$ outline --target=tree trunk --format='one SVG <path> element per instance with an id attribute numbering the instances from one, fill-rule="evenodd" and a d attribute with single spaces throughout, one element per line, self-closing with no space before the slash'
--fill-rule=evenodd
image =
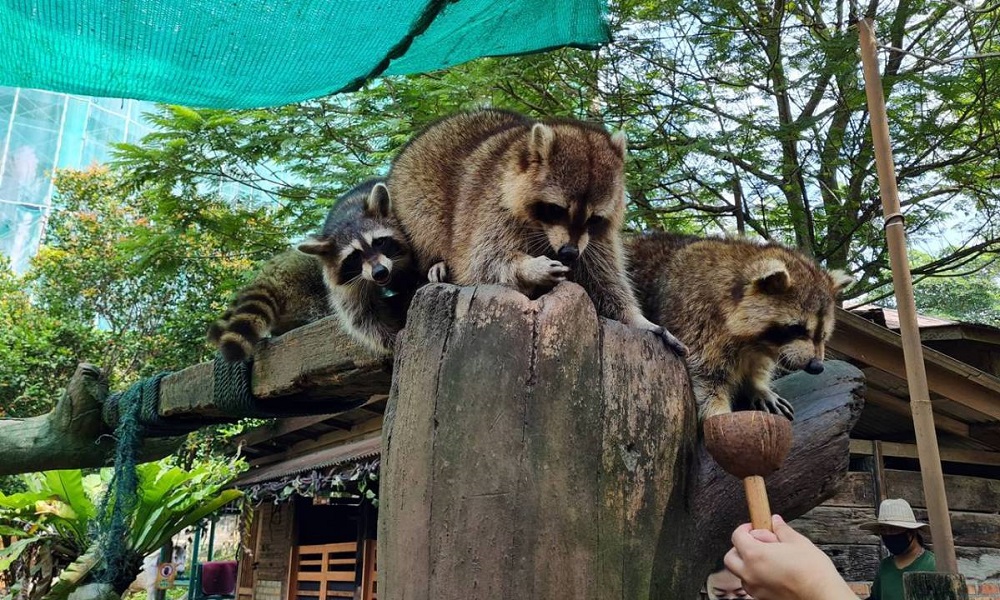
<path id="1" fill-rule="evenodd" d="M 653 336 L 598 317 L 584 290 L 573 284 L 563 284 L 535 302 L 501 287 L 429 286 L 417 294 L 397 351 L 394 380 L 384 426 L 379 532 L 380 596 L 387 600 L 428 600 L 524 598 L 571 598 L 582 600 L 616 598 L 693 599 L 736 525 L 748 519 L 739 481 L 721 471 L 698 444 L 694 406 L 684 365 Z M 791 518 L 829 497 L 848 463 L 848 432 L 861 409 L 862 374 L 850 365 L 831 363 L 822 377 L 792 376 L 779 389 L 797 405 L 794 447 L 785 466 L 768 479 L 772 508 Z"/>
<path id="2" fill-rule="evenodd" d="M 44 415 L 29 418 L 0 420 L 0 445 L 3 449 L 3 459 L 0 463 L 0 475 L 59 469 L 102 467 L 113 455 L 114 441 L 101 418 L 101 403 L 107 395 L 107 382 L 99 368 L 82 362 L 77 368 L 62 396 L 52 411 Z M 141 460 L 147 461 L 164 457 L 177 448 L 183 439 L 174 437 L 146 441 L 140 453 Z"/>

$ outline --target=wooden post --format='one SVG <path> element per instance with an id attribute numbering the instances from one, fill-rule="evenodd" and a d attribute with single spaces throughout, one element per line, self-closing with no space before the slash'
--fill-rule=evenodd
<path id="1" fill-rule="evenodd" d="M 924 365 L 906 246 L 904 223 L 899 202 L 885 105 L 877 59 L 876 42 L 872 19 L 864 19 L 858 22 L 866 93 L 880 190 L 896 300 L 899 316 L 907 383 L 925 495 L 938 570 L 953 573 L 958 573 L 957 563 L 931 404 Z"/>
<path id="2" fill-rule="evenodd" d="M 393 384 L 384 424 L 378 547 L 380 600 L 499 600 L 509 598 L 573 598 L 577 600 L 694 598 L 716 559 L 726 550 L 732 529 L 747 518 L 740 481 L 724 472 L 699 448 L 694 407 L 685 366 L 653 336 L 598 317 L 581 287 L 567 282 L 534 302 L 507 288 L 430 285 L 418 292 L 397 348 Z M 819 400 L 797 427 L 789 463 L 798 470 L 786 473 L 784 467 L 768 480 L 773 506 L 791 519 L 831 495 L 848 462 L 848 432 L 861 407 L 861 375 L 850 365 L 832 362 L 830 379 L 807 378 Z"/>
<path id="3" fill-rule="evenodd" d="M 956 574 L 917 572 L 903 573 L 903 581 L 904 599 L 909 600 L 968 600 L 968 589 L 964 577 Z"/>

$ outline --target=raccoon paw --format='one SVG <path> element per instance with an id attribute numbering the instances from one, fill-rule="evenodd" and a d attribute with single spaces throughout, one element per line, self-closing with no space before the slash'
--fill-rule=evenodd
<path id="1" fill-rule="evenodd" d="M 794 420 L 794 409 L 788 401 L 772 391 L 768 390 L 769 394 L 758 394 L 751 404 L 753 409 L 784 416 L 790 420 Z"/>
<path id="2" fill-rule="evenodd" d="M 447 265 L 443 260 L 434 264 L 429 270 L 427 274 L 427 277 L 430 283 L 446 283 L 448 276 Z"/>
<path id="3" fill-rule="evenodd" d="M 685 357 L 688 353 L 688 349 L 685 344 L 668 331 L 665 327 L 657 326 L 653 331 L 663 342 L 668 348 L 681 357 Z"/>
<path id="4" fill-rule="evenodd" d="M 528 285 L 542 287 L 552 287 L 561 282 L 566 280 L 571 269 L 558 261 L 544 256 L 539 256 L 524 260 L 521 266 L 519 275 L 522 281 Z"/>

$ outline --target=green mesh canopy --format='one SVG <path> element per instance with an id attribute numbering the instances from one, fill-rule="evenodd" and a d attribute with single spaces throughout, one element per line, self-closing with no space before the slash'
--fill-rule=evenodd
<path id="1" fill-rule="evenodd" d="M 525 53 L 563 46 L 594 47 L 608 39 L 603 0 L 260 0 L 0 0 L 0 84 L 98 96 L 131 98 L 200 107 L 237 108 L 273 106 L 355 89 L 368 79 L 383 74 L 408 74 L 444 68 L 478 57 Z"/>

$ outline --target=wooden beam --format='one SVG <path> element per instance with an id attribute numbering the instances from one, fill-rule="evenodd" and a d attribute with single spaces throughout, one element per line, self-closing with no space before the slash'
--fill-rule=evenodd
<path id="1" fill-rule="evenodd" d="M 923 351 L 929 388 L 933 392 L 995 420 L 1000 420 L 1000 379 L 926 346 Z M 881 369 L 906 380 L 906 373 L 902 352 L 902 343 L 899 335 L 846 310 L 837 309 L 835 332 L 829 344 L 832 349 L 858 361 Z"/>
<path id="2" fill-rule="evenodd" d="M 871 404 L 887 410 L 902 416 L 910 417 L 910 408 L 907 401 L 891 394 L 876 389 L 868 388 L 866 392 L 866 401 Z M 970 437 L 970 428 L 969 424 L 943 414 L 935 413 L 934 418 L 936 429 L 964 437 Z M 907 422 L 908 427 L 912 424 Z"/>
<path id="3" fill-rule="evenodd" d="M 991 466 L 1000 466 L 1000 452 L 995 452 L 983 450 L 974 450 L 940 447 L 941 461 Z M 917 447 L 913 444 L 890 442 L 880 442 L 884 456 L 917 459 Z M 872 448 L 869 440 L 860 440 L 852 439 L 850 445 L 851 454 L 867 456 L 872 455 Z"/>
<path id="4" fill-rule="evenodd" d="M 357 403 L 377 394 L 387 395 L 391 384 L 392 358 L 384 356 L 377 356 L 360 346 L 344 332 L 335 317 L 327 317 L 276 338 L 263 341 L 257 350 L 252 377 L 252 392 L 264 409 L 277 403 L 293 401 L 306 406 L 315 405 L 317 412 L 335 413 L 340 405 Z M 160 386 L 160 415 L 166 417 L 183 418 L 226 417 L 225 412 L 214 403 L 213 363 L 207 362 L 189 367 L 165 377 Z"/>

